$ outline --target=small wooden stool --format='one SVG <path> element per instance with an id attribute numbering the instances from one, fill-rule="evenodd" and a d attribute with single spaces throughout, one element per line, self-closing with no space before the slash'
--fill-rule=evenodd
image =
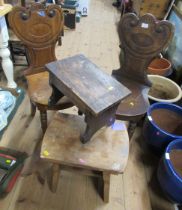
<path id="1" fill-rule="evenodd" d="M 129 140 L 127 130 L 125 124 L 121 121 L 115 121 L 114 124 L 109 127 L 104 127 L 97 131 L 92 137 L 90 141 L 86 144 L 82 144 L 80 141 L 80 137 L 86 128 L 86 124 L 81 116 L 62 114 L 59 112 L 57 112 L 54 117 L 47 129 L 43 139 L 41 150 L 41 158 L 53 163 L 52 171 L 51 190 L 55 192 L 58 184 L 59 176 L 60 169 L 73 170 L 73 169 L 80 173 L 87 175 L 92 175 L 102 177 L 104 182 L 103 197 L 104 201 L 109 202 L 110 175 L 123 173 L 128 159 L 129 147 Z"/>
<path id="2" fill-rule="evenodd" d="M 49 105 L 55 105 L 59 101 L 61 97 L 66 96 L 78 107 L 81 112 L 85 114 L 85 120 L 87 127 L 84 132 L 80 139 L 84 143 L 89 141 L 95 132 L 105 125 L 109 126 L 112 125 L 115 119 L 115 114 L 118 106 L 123 98 L 127 96 L 131 93 L 128 89 L 113 78 L 109 75 L 104 72 L 97 66 L 91 61 L 83 55 L 77 55 L 58 61 L 54 61 L 45 65 L 49 73 L 49 82 L 53 89 L 52 95 L 50 98 Z"/>

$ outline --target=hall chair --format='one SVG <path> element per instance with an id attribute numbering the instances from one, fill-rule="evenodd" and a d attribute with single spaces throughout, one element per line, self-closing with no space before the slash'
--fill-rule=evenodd
<path id="1" fill-rule="evenodd" d="M 135 128 L 137 124 L 147 111 L 148 107 L 149 107 L 148 92 L 151 86 L 151 83 L 148 79 L 146 71 L 149 65 L 153 59 L 160 54 L 163 49 L 167 47 L 173 35 L 173 26 L 170 22 L 166 21 L 157 21 L 153 15 L 147 14 L 142 17 L 138 18 L 134 13 L 128 13 L 121 17 L 120 21 L 118 25 L 118 31 L 120 42 L 121 51 L 120 56 L 120 69 L 112 71 L 112 76 L 116 78 L 120 82 L 133 92 L 129 96 L 122 100 L 116 112 L 116 119 L 122 120 L 129 121 L 128 133 L 130 138 L 132 137 Z"/>
<path id="2" fill-rule="evenodd" d="M 67 97 L 63 97 L 56 105 L 49 105 L 49 99 L 52 93 L 52 88 L 49 84 L 49 75 L 45 68 L 45 64 L 56 60 L 55 53 L 55 46 L 58 39 L 59 35 L 63 28 L 63 14 L 61 8 L 58 6 L 53 4 L 46 7 L 42 4 L 34 3 L 36 4 L 32 4 L 30 8 L 20 7 L 14 7 L 8 18 L 10 26 L 16 35 L 22 42 L 26 46 L 28 53 L 30 64 L 28 68 L 24 71 L 25 75 L 28 85 L 28 93 L 30 98 L 31 108 L 31 115 L 34 116 L 37 108 L 40 112 L 41 126 L 44 134 L 47 127 L 47 110 L 59 110 L 69 108 L 73 105 Z"/>

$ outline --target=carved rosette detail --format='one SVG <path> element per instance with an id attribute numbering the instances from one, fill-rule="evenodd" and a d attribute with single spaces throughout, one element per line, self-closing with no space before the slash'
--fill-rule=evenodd
<path id="1" fill-rule="evenodd" d="M 31 72 L 36 72 L 45 71 L 45 64 L 52 61 L 56 59 L 55 54 L 55 46 L 59 36 L 63 28 L 63 13 L 61 8 L 57 5 L 52 5 L 46 6 L 39 3 L 35 3 L 30 7 L 26 7 L 28 8 L 18 6 L 13 8 L 8 17 L 10 26 L 16 35 L 22 42 L 27 48 L 28 53 L 30 61 L 30 67 L 26 70 L 25 75 L 33 73 Z"/>
<path id="2" fill-rule="evenodd" d="M 58 5 L 50 5 L 46 7 L 40 3 L 36 3 L 31 5 L 32 6 L 28 8 L 20 7 L 18 6 L 13 8 L 13 9 L 9 15 L 8 19 L 9 19 L 10 26 L 13 30 L 17 37 L 21 40 L 22 40 L 25 45 L 30 46 L 41 47 L 43 42 L 44 46 L 47 39 L 47 45 L 48 45 L 54 41 L 55 43 L 57 40 L 57 38 L 63 26 L 63 13 L 61 9 Z M 41 29 L 37 30 L 42 34 L 38 35 L 36 31 L 35 35 L 33 32 L 34 25 L 37 25 L 37 20 L 39 23 L 39 19 L 41 23 Z M 22 29 L 22 25 L 23 25 L 24 31 L 26 33 L 21 33 Z M 26 32 L 29 31 L 29 33 Z M 56 26 L 55 24 L 56 21 Z"/>
<path id="3" fill-rule="evenodd" d="M 174 27 L 170 22 L 166 21 L 157 21 L 155 17 L 151 14 L 147 14 L 140 18 L 133 13 L 128 13 L 121 17 L 121 19 L 118 25 L 118 32 L 120 40 L 121 51 L 120 58 L 120 63 L 121 65 L 119 70 L 113 71 L 113 76 L 114 74 L 118 81 L 122 80 L 123 76 L 132 79 L 148 86 L 152 85 L 147 78 L 146 70 L 153 58 L 157 56 L 164 48 L 168 46 L 169 43 L 172 38 L 174 31 Z"/>
<path id="4" fill-rule="evenodd" d="M 121 19 L 119 23 L 118 29 L 120 40 L 122 47 L 125 45 L 124 48 L 139 57 L 148 57 L 155 56 L 162 51 L 160 50 L 163 49 L 167 46 L 173 35 L 173 27 L 171 23 L 167 21 L 157 21 L 153 15 L 149 14 L 144 15 L 144 16 L 139 19 L 135 14 L 125 14 Z"/>

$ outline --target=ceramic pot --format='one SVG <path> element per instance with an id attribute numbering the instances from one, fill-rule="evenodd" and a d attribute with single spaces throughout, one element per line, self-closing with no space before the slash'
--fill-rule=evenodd
<path id="1" fill-rule="evenodd" d="M 182 204 L 182 161 L 181 163 L 182 155 L 182 140 L 180 139 L 179 141 L 179 139 L 172 142 L 168 145 L 162 158 L 159 164 L 158 169 L 157 175 L 160 185 L 164 192 L 171 201 L 178 204 Z"/>
<path id="2" fill-rule="evenodd" d="M 166 103 L 153 103 L 149 108 L 144 122 L 143 131 L 144 138 L 147 143 L 153 150 L 159 154 L 163 153 L 167 145 L 172 141 L 176 139 L 182 139 L 182 109 L 181 107 L 174 104 Z"/>
<path id="3" fill-rule="evenodd" d="M 150 64 L 148 67 L 147 72 L 150 74 L 165 76 L 168 76 L 170 74 L 171 70 L 171 62 L 168 60 L 164 58 L 155 58 Z"/>
<path id="4" fill-rule="evenodd" d="M 152 82 L 152 86 L 149 91 L 148 96 L 150 101 L 153 102 L 159 102 L 174 103 L 179 101 L 182 97 L 182 91 L 180 87 L 180 86 L 170 79 L 167 78 L 162 76 L 156 75 L 148 75 L 149 80 Z"/>

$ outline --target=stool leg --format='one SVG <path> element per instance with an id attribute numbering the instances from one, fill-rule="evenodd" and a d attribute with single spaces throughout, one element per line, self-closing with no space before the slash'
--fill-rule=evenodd
<path id="1" fill-rule="evenodd" d="M 51 185 L 50 188 L 51 186 L 51 190 L 54 194 L 56 192 L 58 184 L 60 172 L 60 168 L 59 164 L 53 164 L 52 169 Z"/>
<path id="2" fill-rule="evenodd" d="M 110 174 L 105 172 L 103 172 L 103 177 L 104 185 L 103 194 L 103 198 L 104 202 L 107 202 L 105 203 L 109 202 L 109 198 L 110 184 Z"/>
<path id="3" fill-rule="evenodd" d="M 129 121 L 128 131 L 129 139 L 130 141 L 134 133 L 135 129 L 137 126 L 137 122 Z"/>
<path id="4" fill-rule="evenodd" d="M 34 117 L 36 112 L 36 106 L 30 99 L 31 111 L 31 116 Z"/>
<path id="5" fill-rule="evenodd" d="M 40 110 L 40 114 L 41 126 L 43 133 L 44 134 L 47 128 L 47 111 L 45 110 Z"/>

